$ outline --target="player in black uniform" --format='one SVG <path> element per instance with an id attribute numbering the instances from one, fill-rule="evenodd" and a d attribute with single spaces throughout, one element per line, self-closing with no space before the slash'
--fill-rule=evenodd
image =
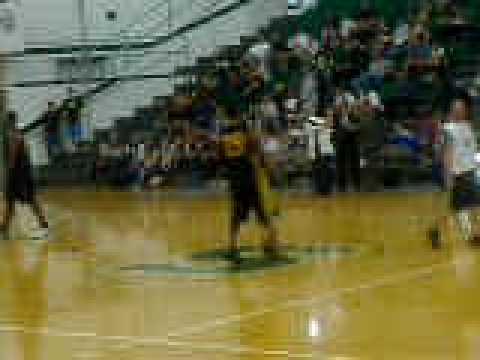
<path id="1" fill-rule="evenodd" d="M 263 248 L 265 255 L 270 258 L 278 258 L 278 250 L 277 233 L 273 221 L 276 206 L 271 206 L 268 186 L 265 177 L 266 172 L 262 170 L 263 162 L 260 147 L 254 135 L 248 132 L 245 127 L 239 120 L 238 112 L 234 109 L 227 109 L 227 115 L 232 121 L 221 138 L 220 145 L 220 156 L 222 167 L 225 171 L 229 183 L 232 206 L 232 212 L 230 228 L 230 251 L 231 261 L 240 262 L 238 238 L 241 224 L 248 220 L 249 210 L 254 210 L 260 224 L 264 227 L 266 236 L 264 241 Z"/>
<path id="2" fill-rule="evenodd" d="M 13 128 L 9 132 L 6 147 L 6 175 L 5 194 L 6 206 L 3 224 L 0 226 L 0 230 L 7 236 L 15 209 L 15 204 L 17 201 L 29 205 L 39 220 L 40 227 L 44 230 L 46 236 L 48 229 L 48 223 L 41 207 L 36 198 L 35 186 L 32 174 L 31 162 L 28 150 L 25 143 L 22 131 L 15 128 L 16 120 L 16 113 L 10 112 L 8 116 L 8 125 Z"/>

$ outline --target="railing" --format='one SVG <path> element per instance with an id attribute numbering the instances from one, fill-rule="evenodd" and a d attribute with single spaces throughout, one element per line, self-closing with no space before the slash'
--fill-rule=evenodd
<path id="1" fill-rule="evenodd" d="M 69 35 L 58 35 L 58 29 L 51 29 L 48 24 L 36 25 L 24 25 L 25 47 L 37 47 L 44 48 L 67 47 L 85 45 L 94 45 L 98 47 L 105 45 L 117 45 L 124 42 L 133 43 L 143 42 L 147 43 L 155 41 L 160 37 L 168 35 L 169 29 L 175 29 L 211 12 L 236 1 L 234 0 L 158 0 L 145 4 L 142 14 L 137 16 L 119 29 L 114 27 L 116 22 L 112 21 L 110 26 L 106 25 L 102 27 L 90 24 L 89 29 L 92 34 L 86 39 L 81 37 L 78 29 L 73 28 Z M 185 14 L 195 14 L 194 18 L 181 15 Z"/>
<path id="2" fill-rule="evenodd" d="M 187 42 L 183 39 L 176 41 L 176 45 L 169 46 L 169 50 L 165 49 L 160 50 L 154 47 L 149 49 L 131 49 L 132 44 L 155 42 L 160 37 L 165 37 L 169 35 L 168 27 L 172 31 L 185 24 L 233 2 L 233 0 L 161 0 L 146 4 L 142 15 L 132 20 L 130 24 L 116 34 L 116 38 L 110 34 L 106 36 L 99 34 L 93 38 L 87 40 L 82 44 L 97 44 L 100 50 L 102 45 L 120 44 L 120 50 L 108 53 L 102 65 L 103 71 L 98 68 L 87 72 L 84 76 L 74 75 L 79 71 L 72 71 L 72 75 L 64 74 L 59 77 L 55 70 L 57 60 L 54 56 L 33 58 L 29 55 L 19 61 L 21 65 L 17 69 L 21 68 L 14 81 L 16 83 L 24 83 L 28 86 L 34 85 L 37 80 L 45 83 L 45 87 L 51 79 L 52 85 L 64 82 L 64 86 L 54 92 L 56 96 L 52 96 L 50 89 L 46 92 L 42 89 L 36 96 L 30 97 L 25 96 L 24 114 L 29 114 L 25 120 L 26 124 L 37 116 L 45 106 L 46 100 L 60 99 L 64 98 L 69 81 L 73 82 L 73 87 L 82 87 L 82 90 L 88 90 L 110 79 L 130 79 L 136 75 L 153 75 L 164 76 L 169 74 L 159 74 L 155 67 L 160 63 L 166 63 L 182 59 L 188 62 L 189 56 L 188 51 L 189 47 Z M 60 45 L 76 46 L 81 43 L 79 39 L 73 39 L 57 38 Z M 36 28 L 31 27 L 26 29 L 38 31 L 38 39 L 44 38 L 49 31 L 48 27 Z M 178 19 L 175 13 L 189 5 L 189 18 Z M 36 71 L 35 62 L 51 63 L 43 71 Z M 66 54 L 67 58 L 82 55 Z M 146 54 L 155 56 L 149 56 L 150 61 L 145 61 Z M 30 41 L 30 45 L 35 42 Z M 95 55 L 91 52 L 91 57 Z"/>
<path id="3" fill-rule="evenodd" d="M 259 27 L 267 25 L 272 17 L 285 16 L 287 12 L 287 3 L 283 1 L 284 7 L 279 6 L 278 0 L 259 0 L 248 2 L 235 0 L 230 4 L 248 4 L 239 12 L 223 12 L 223 8 L 230 8 L 234 5 L 219 6 L 220 10 L 214 12 L 221 15 L 216 17 L 213 22 L 201 20 L 199 25 L 205 25 L 195 27 L 195 31 L 186 31 L 185 37 L 178 36 L 171 38 L 162 46 L 151 48 L 142 49 L 137 63 L 118 75 L 122 76 L 130 72 L 134 74 L 143 73 L 148 74 L 158 72 L 159 68 L 163 68 L 162 73 L 171 74 L 170 81 L 163 81 L 147 80 L 143 82 L 115 82 L 101 92 L 95 95 L 95 100 L 90 102 L 92 118 L 96 127 L 107 128 L 113 124 L 114 119 L 131 115 L 134 108 L 140 106 L 144 106 L 151 102 L 151 97 L 157 95 L 166 95 L 171 93 L 175 80 L 182 80 L 188 81 L 188 77 L 184 79 L 178 79 L 172 76 L 176 66 L 187 65 L 192 65 L 198 56 L 211 56 L 218 46 L 239 44 L 242 35 L 251 35 L 256 32 Z M 164 63 L 159 65 L 158 57 L 160 53 L 152 53 L 152 49 L 179 50 L 178 54 L 172 54 L 170 66 Z M 190 47 L 190 59 L 186 59 L 181 53 L 184 47 L 190 44 L 196 44 Z M 130 49 L 129 53 L 135 53 L 137 49 Z M 178 25 L 183 29 L 187 26 Z"/>

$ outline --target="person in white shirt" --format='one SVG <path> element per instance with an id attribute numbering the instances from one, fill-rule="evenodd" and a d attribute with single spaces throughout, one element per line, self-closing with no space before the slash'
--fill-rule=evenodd
<path id="1" fill-rule="evenodd" d="M 309 138 L 308 147 L 308 151 L 309 157 L 312 161 L 312 175 L 314 191 L 322 195 L 328 195 L 332 193 L 335 180 L 334 167 L 335 150 L 332 143 L 333 133 L 333 110 L 327 110 L 325 118 L 321 118 L 311 117 L 309 122 L 306 126 L 306 132 Z"/>
<path id="2" fill-rule="evenodd" d="M 450 195 L 450 205 L 463 238 L 473 245 L 480 245 L 479 227 L 475 220 L 478 218 L 478 210 L 480 206 L 480 194 L 476 172 L 476 163 L 477 143 L 472 125 L 472 105 L 469 97 L 465 96 L 454 99 L 448 119 L 443 128 L 443 159 L 444 183 Z M 430 230 L 429 235 L 433 248 L 440 248 L 440 234 L 438 226 Z"/>

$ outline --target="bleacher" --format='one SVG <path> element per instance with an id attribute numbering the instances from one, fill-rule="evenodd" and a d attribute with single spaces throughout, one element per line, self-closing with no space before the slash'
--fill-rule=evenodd
<path id="1" fill-rule="evenodd" d="M 342 2 L 323 2 L 318 6 L 292 18 L 287 16 L 276 18 L 267 26 L 259 28 L 256 35 L 242 36 L 240 44 L 220 46 L 214 54 L 197 58 L 196 64 L 176 66 L 174 75 L 186 80 L 173 87 L 173 95 L 190 94 L 195 91 L 195 82 L 205 76 L 216 75 L 219 62 L 238 63 L 247 50 L 263 36 L 274 33 L 281 38 L 286 39 L 296 33 L 305 32 L 318 39 L 320 38 L 322 27 L 334 14 L 340 18 L 356 18 L 359 13 L 358 1 L 346 1 Z M 435 43 L 444 47 L 449 69 L 455 84 L 460 84 L 477 74 L 480 51 L 474 45 L 480 32 L 475 26 L 463 24 L 454 26 L 440 22 L 433 22 L 430 30 Z M 151 114 L 151 106 L 142 104 L 133 112 L 132 116 L 126 116 L 116 119 L 111 129 L 98 130 L 98 134 L 105 133 L 115 134 L 116 140 L 122 143 L 135 142 L 131 140 L 153 132 L 166 135 L 166 124 L 152 122 Z M 429 81 L 417 81 L 413 93 L 408 91 L 400 101 L 400 113 L 396 115 L 400 118 L 411 116 L 411 112 L 437 111 L 444 98 L 448 98 L 443 88 L 439 93 L 437 86 Z M 427 161 L 414 164 L 400 160 L 396 162 L 384 161 L 379 170 L 389 175 L 386 183 L 398 183 L 402 184 L 431 181 L 432 164 Z M 371 13 L 380 15 L 392 30 L 419 10 L 420 4 L 414 9 L 410 8 L 406 2 L 390 2 L 382 0 L 372 2 Z M 66 170 L 73 164 L 79 164 L 69 180 L 87 183 L 93 179 L 91 169 L 94 158 L 81 155 L 86 162 L 82 170 L 81 161 L 75 162 L 68 156 L 51 166 Z M 282 81 L 290 84 L 292 78 L 298 75 L 292 67 L 284 79 L 278 78 L 271 79 L 273 83 Z M 63 171 L 50 169 L 44 173 L 59 179 L 55 174 Z M 103 136 L 95 135 L 97 140 Z M 65 182 L 58 179 L 58 183 Z"/>

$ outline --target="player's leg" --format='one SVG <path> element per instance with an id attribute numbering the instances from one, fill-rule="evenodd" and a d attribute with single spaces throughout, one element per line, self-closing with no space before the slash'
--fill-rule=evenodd
<path id="1" fill-rule="evenodd" d="M 455 213 L 455 218 L 459 231 L 460 236 L 465 243 L 470 242 L 472 235 L 472 215 L 470 210 L 468 209 L 461 209 Z"/>
<path id="2" fill-rule="evenodd" d="M 445 213 L 445 197 L 443 192 L 438 194 L 433 195 L 434 197 L 432 208 L 433 215 L 435 219 L 432 225 L 427 232 L 428 239 L 430 242 L 432 249 L 436 250 L 442 248 L 443 239 L 443 235 L 444 231 L 448 228 L 449 221 L 452 216 L 452 210 L 449 206 Z M 439 214 L 435 213 L 440 209 L 443 211 Z"/>
<path id="3" fill-rule="evenodd" d="M 49 227 L 47 219 L 43 209 L 35 196 L 29 202 L 30 207 L 31 207 L 34 214 L 37 218 L 39 222 L 40 227 L 46 230 Z"/>
<path id="4" fill-rule="evenodd" d="M 472 230 L 472 234 L 470 240 L 472 246 L 479 247 L 480 245 L 480 208 L 476 206 L 472 208 L 470 214 L 471 218 Z"/>
<path id="5" fill-rule="evenodd" d="M 452 178 L 452 185 L 445 188 L 450 189 L 446 193 L 448 199 L 447 212 L 438 216 L 437 217 L 433 226 L 428 231 L 428 236 L 431 243 L 432 249 L 440 249 L 443 242 L 442 230 L 447 229 L 451 219 L 456 225 L 457 229 L 460 233 L 462 237 L 467 236 L 469 231 L 468 222 L 469 214 L 464 212 L 468 196 L 465 189 L 465 183 L 462 178 L 458 177 Z M 444 203 L 445 199 L 442 193 L 435 197 L 433 204 L 434 211 L 445 207 Z"/>
<path id="6" fill-rule="evenodd" d="M 26 176 L 24 187 L 22 192 L 22 196 L 24 197 L 23 201 L 28 204 L 31 208 L 34 214 L 37 218 L 40 226 L 42 229 L 47 230 L 48 228 L 48 222 L 45 214 L 42 207 L 39 202 L 36 196 L 35 185 L 33 180 L 30 176 Z"/>
<path id="7" fill-rule="evenodd" d="M 256 193 L 254 196 L 252 203 L 252 206 L 256 213 L 259 223 L 263 226 L 264 230 L 263 249 L 265 255 L 270 258 L 274 258 L 278 257 L 279 253 L 279 249 L 278 236 L 277 230 L 274 224 L 273 215 L 269 214 L 260 194 Z"/>
<path id="8" fill-rule="evenodd" d="M 0 226 L 0 230 L 4 235 L 8 235 L 11 223 L 14 215 L 15 209 L 15 201 L 14 197 L 8 194 L 7 195 L 7 196 L 5 204 L 5 211 L 3 221 L 1 225 Z"/>
<path id="9" fill-rule="evenodd" d="M 476 189 L 474 174 L 466 174 L 461 176 L 460 176 L 455 179 L 452 191 L 451 204 L 455 214 L 455 218 L 459 231 L 460 236 L 465 243 L 471 243 L 474 232 L 474 217 L 476 212 L 474 211 L 476 204 Z"/>
<path id="10" fill-rule="evenodd" d="M 276 227 L 273 224 L 272 219 L 266 224 L 264 224 L 265 232 L 265 238 L 264 242 L 263 247 L 264 252 L 267 257 L 274 258 L 278 257 L 279 253 L 278 235 Z"/>
<path id="11" fill-rule="evenodd" d="M 240 193 L 232 192 L 231 200 L 232 202 L 231 207 L 230 234 L 229 255 L 230 259 L 234 262 L 238 262 L 240 259 L 240 253 L 239 244 L 240 232 L 242 223 L 247 220 L 249 207 L 245 197 Z"/>

